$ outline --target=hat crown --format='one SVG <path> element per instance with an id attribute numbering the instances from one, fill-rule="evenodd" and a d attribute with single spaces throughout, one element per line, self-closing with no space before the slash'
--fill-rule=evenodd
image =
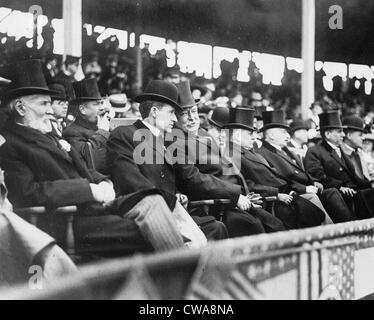
<path id="1" fill-rule="evenodd" d="M 360 118 L 356 116 L 348 116 L 344 118 L 343 119 L 342 124 L 348 128 L 353 129 L 361 130 L 363 131 L 365 126 L 364 121 Z"/>
<path id="2" fill-rule="evenodd" d="M 292 132 L 303 129 L 308 130 L 309 128 L 307 122 L 301 119 L 294 119 L 289 125 Z"/>
<path id="3" fill-rule="evenodd" d="M 211 120 L 218 124 L 218 125 L 222 126 L 228 123 L 230 118 L 229 114 L 230 110 L 228 107 L 216 107 L 213 111 L 213 112 L 211 116 Z"/>
<path id="4" fill-rule="evenodd" d="M 56 99 L 67 100 L 68 98 L 67 96 L 65 87 L 61 84 L 57 83 L 51 83 L 53 84 L 49 84 L 48 87 L 50 90 L 55 91 L 55 94 L 51 95 L 52 98 Z"/>
<path id="5" fill-rule="evenodd" d="M 179 105 L 183 108 L 191 107 L 195 105 L 196 105 L 195 99 L 193 98 L 192 93 L 190 87 L 190 82 L 189 80 L 178 83 L 177 86 L 179 91 L 179 95 L 178 99 Z"/>
<path id="6" fill-rule="evenodd" d="M 254 109 L 238 107 L 239 108 L 231 108 L 229 111 L 229 124 L 231 125 L 236 124 L 241 125 L 252 128 L 254 127 L 253 123 L 254 121 L 255 111 Z"/>
<path id="7" fill-rule="evenodd" d="M 320 120 L 320 128 L 341 128 L 343 127 L 340 116 L 340 112 L 338 111 L 330 111 L 332 112 L 328 112 L 322 113 L 318 115 Z"/>
<path id="8" fill-rule="evenodd" d="M 280 110 L 276 110 L 274 111 L 264 111 L 262 114 L 264 125 L 275 124 L 287 125 L 286 119 L 284 111 Z"/>
<path id="9" fill-rule="evenodd" d="M 173 84 L 167 81 L 163 80 L 151 80 L 147 86 L 144 91 L 144 94 L 151 94 L 156 95 L 163 96 L 175 102 L 177 102 L 178 98 L 178 91 L 177 87 Z"/>
<path id="10" fill-rule="evenodd" d="M 99 91 L 97 83 L 97 81 L 94 77 L 89 79 L 84 79 L 80 81 L 74 82 L 72 83 L 76 99 L 83 99 L 87 98 L 92 99 L 98 99 L 98 100 L 102 98 Z"/>
<path id="11" fill-rule="evenodd" d="M 9 65 L 6 71 L 6 78 L 9 78 L 12 82 L 10 86 L 11 89 L 38 87 L 41 88 L 48 89 L 45 77 L 44 77 L 41 60 L 36 59 L 27 60 L 21 61 L 12 65 Z"/>

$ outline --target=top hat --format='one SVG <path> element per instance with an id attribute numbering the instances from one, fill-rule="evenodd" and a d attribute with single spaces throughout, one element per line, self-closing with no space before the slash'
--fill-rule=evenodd
<path id="1" fill-rule="evenodd" d="M 293 133 L 298 130 L 309 130 L 308 124 L 304 121 L 301 119 L 296 119 L 292 121 L 289 126 L 290 128 L 290 132 Z"/>
<path id="2" fill-rule="evenodd" d="M 264 119 L 262 117 L 262 113 L 267 110 L 266 106 L 257 106 L 259 107 L 255 107 L 255 118 L 260 120 Z"/>
<path id="3" fill-rule="evenodd" d="M 340 112 L 338 111 L 330 111 L 332 112 L 327 112 L 319 114 L 320 124 L 319 123 L 320 129 L 344 129 L 345 127 L 342 123 L 340 117 Z"/>
<path id="4" fill-rule="evenodd" d="M 68 101 L 70 98 L 66 93 L 65 87 L 61 84 L 57 83 L 53 83 L 48 85 L 49 89 L 55 91 L 55 93 L 53 94 L 51 94 L 51 98 L 57 100 Z"/>
<path id="5" fill-rule="evenodd" d="M 126 94 L 122 93 L 118 93 L 120 94 L 113 94 L 109 96 L 109 100 L 115 112 L 127 112 L 131 107 L 131 105 L 126 103 L 128 100 Z"/>
<path id="6" fill-rule="evenodd" d="M 364 132 L 365 125 L 363 120 L 360 118 L 356 116 L 348 116 L 344 118 L 343 117 L 342 123 L 344 127 L 345 125 L 346 129 L 348 129 L 356 131 Z"/>
<path id="7" fill-rule="evenodd" d="M 183 109 L 195 106 L 201 100 L 199 99 L 195 100 L 192 94 L 190 87 L 190 82 L 191 81 L 187 80 L 177 84 L 178 92 L 179 90 L 178 102 L 179 104 Z"/>
<path id="8" fill-rule="evenodd" d="M 253 123 L 254 121 L 255 111 L 254 109 L 237 107 L 239 108 L 231 108 L 229 111 L 229 123 L 226 124 L 225 127 L 230 128 L 239 128 L 254 131 L 256 130 Z"/>
<path id="9" fill-rule="evenodd" d="M 208 118 L 209 123 L 221 129 L 229 122 L 229 110 L 231 110 L 227 107 L 216 107 L 213 111 L 211 116 L 212 117 Z"/>
<path id="10" fill-rule="evenodd" d="M 84 79 L 80 81 L 74 82 L 72 84 L 74 90 L 75 96 L 76 97 L 72 100 L 75 102 L 80 101 L 94 101 L 101 100 L 102 98 L 98 88 L 97 82 L 96 78 L 91 78 L 87 79 Z"/>
<path id="11" fill-rule="evenodd" d="M 146 101 L 153 101 L 160 102 L 168 104 L 177 109 L 181 111 L 183 110 L 178 103 L 178 91 L 177 87 L 173 84 L 165 80 L 151 80 L 145 89 L 143 94 L 141 94 L 135 97 L 134 101 L 140 103 Z"/>
<path id="12" fill-rule="evenodd" d="M 264 131 L 273 128 L 283 128 L 289 130 L 289 126 L 287 124 L 284 111 L 280 110 L 276 110 L 274 111 L 264 111 L 262 114 L 264 124 L 260 131 Z"/>
<path id="13" fill-rule="evenodd" d="M 46 82 L 42 69 L 42 64 L 40 60 L 36 59 L 32 59 L 28 60 L 21 61 L 11 65 L 7 65 L 3 70 L 2 75 L 3 76 L 11 81 L 7 86 L 3 95 L 3 100 L 6 101 L 22 96 L 36 94 L 42 94 L 51 95 L 57 93 L 49 89 Z"/>

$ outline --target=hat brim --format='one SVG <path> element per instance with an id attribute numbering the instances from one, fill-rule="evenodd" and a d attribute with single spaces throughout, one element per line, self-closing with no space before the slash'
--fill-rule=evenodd
<path id="1" fill-rule="evenodd" d="M 80 98 L 75 98 L 70 101 L 73 103 L 85 101 L 99 101 L 105 98 L 101 97 L 78 97 Z"/>
<path id="2" fill-rule="evenodd" d="M 200 99 L 195 99 L 195 102 L 192 104 L 184 106 L 180 106 L 183 108 L 181 109 L 186 109 L 197 105 L 200 101 Z"/>
<path id="3" fill-rule="evenodd" d="M 260 132 L 262 132 L 269 129 L 276 128 L 282 128 L 288 130 L 290 130 L 290 127 L 286 125 L 282 124 L 277 124 L 273 123 L 275 124 L 268 124 L 263 126 L 259 131 Z"/>
<path id="4" fill-rule="evenodd" d="M 131 106 L 132 105 L 128 105 L 124 107 L 118 107 L 112 104 L 113 111 L 116 112 L 126 112 L 130 110 Z"/>
<path id="5" fill-rule="evenodd" d="M 53 95 L 51 95 L 51 99 L 65 101 L 69 101 L 70 99 L 70 97 L 66 96 L 65 97 Z"/>
<path id="6" fill-rule="evenodd" d="M 134 101 L 140 103 L 146 101 L 153 101 L 160 102 L 168 104 L 177 109 L 180 111 L 183 111 L 183 108 L 178 104 L 174 101 L 164 96 L 156 94 L 142 94 L 134 98 Z"/>
<path id="7" fill-rule="evenodd" d="M 345 126 L 345 129 L 350 129 L 348 130 L 356 131 L 365 132 L 364 128 L 357 127 L 353 126 Z"/>
<path id="8" fill-rule="evenodd" d="M 326 126 L 322 127 L 320 127 L 320 128 L 316 130 L 318 131 L 322 130 L 337 129 L 345 129 L 348 127 L 346 126 Z"/>
<path id="9" fill-rule="evenodd" d="M 4 100 L 9 100 L 17 97 L 29 95 L 38 94 L 43 94 L 51 96 L 54 95 L 58 94 L 58 92 L 46 88 L 38 87 L 24 87 L 20 88 L 12 89 L 8 91 L 7 91 L 3 94 L 4 98 Z"/>
<path id="10" fill-rule="evenodd" d="M 209 123 L 221 129 L 225 126 L 224 125 L 213 120 L 208 118 Z"/>
<path id="11" fill-rule="evenodd" d="M 297 126 L 299 127 L 295 127 L 291 128 L 290 126 L 290 131 L 293 132 L 300 130 L 307 130 L 308 132 L 309 128 L 305 126 Z"/>
<path id="12" fill-rule="evenodd" d="M 241 129 L 253 131 L 257 131 L 257 129 L 253 127 L 248 126 L 243 124 L 237 123 L 229 123 L 225 125 L 224 124 L 224 128 L 239 129 Z"/>

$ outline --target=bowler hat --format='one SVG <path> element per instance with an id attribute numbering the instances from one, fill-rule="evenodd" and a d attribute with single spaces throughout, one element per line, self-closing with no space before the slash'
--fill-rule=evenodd
<path id="1" fill-rule="evenodd" d="M 280 110 L 277 110 L 273 111 L 265 111 L 262 113 L 263 121 L 263 126 L 260 130 L 260 131 L 264 131 L 273 128 L 280 128 L 289 129 L 289 127 L 286 121 L 285 115 L 284 111 Z"/>
<path id="2" fill-rule="evenodd" d="M 298 130 L 309 130 L 308 124 L 303 120 L 301 119 L 296 119 L 292 121 L 289 126 L 290 126 L 290 132 L 293 133 Z"/>
<path id="3" fill-rule="evenodd" d="M 364 128 L 365 126 L 364 121 L 360 118 L 356 116 L 346 116 L 348 117 L 344 117 L 342 121 L 343 126 L 345 126 L 347 130 L 348 129 L 356 131 L 364 132 Z"/>
<path id="4" fill-rule="evenodd" d="M 240 128 L 248 130 L 255 131 L 256 130 L 253 123 L 254 121 L 255 111 L 254 109 L 237 107 L 239 108 L 230 108 L 229 113 L 229 121 L 230 122 L 225 125 L 226 128 Z"/>
<path id="5" fill-rule="evenodd" d="M 66 93 L 65 87 L 61 84 L 57 83 L 53 83 L 48 85 L 49 89 L 55 91 L 55 94 L 51 94 L 51 98 L 57 100 L 68 101 L 70 98 Z"/>
<path id="6" fill-rule="evenodd" d="M 98 88 L 97 81 L 95 78 L 91 78 L 87 79 L 84 79 L 80 81 L 74 82 L 72 84 L 74 90 L 75 96 L 76 97 L 72 100 L 75 102 L 82 101 L 94 101 L 101 100 L 102 98 Z"/>
<path id="7" fill-rule="evenodd" d="M 338 111 L 332 111 L 328 112 L 322 113 L 318 115 L 320 120 L 320 129 L 344 129 L 345 127 L 342 123 L 340 117 L 340 112 Z"/>
<path id="8" fill-rule="evenodd" d="M 42 64 L 40 60 L 34 59 L 21 61 L 10 65 L 5 66 L 1 73 L 1 76 L 12 81 L 6 87 L 3 96 L 3 101 L 8 101 L 14 98 L 22 96 L 36 94 L 42 94 L 51 95 L 57 93 L 49 89 L 46 82 L 42 69 Z"/>
<path id="9" fill-rule="evenodd" d="M 216 107 L 213 111 L 211 116 L 212 117 L 208 118 L 209 123 L 210 123 L 217 127 L 222 129 L 229 121 L 229 108 L 227 107 Z"/>
<path id="10" fill-rule="evenodd" d="M 255 118 L 261 120 L 262 120 L 262 114 L 265 110 L 266 112 L 266 106 L 257 106 L 259 107 L 255 107 Z"/>
<path id="11" fill-rule="evenodd" d="M 178 102 L 179 104 L 183 109 L 195 106 L 201 100 L 199 99 L 194 100 L 190 87 L 190 82 L 191 81 L 187 80 L 177 84 L 178 92 L 179 96 L 178 97 Z"/>
<path id="12" fill-rule="evenodd" d="M 154 101 L 159 102 L 166 103 L 181 111 L 183 110 L 178 103 L 178 88 L 173 84 L 165 80 L 151 80 L 145 89 L 143 94 L 141 94 L 135 97 L 134 101 L 140 103 L 146 101 Z"/>

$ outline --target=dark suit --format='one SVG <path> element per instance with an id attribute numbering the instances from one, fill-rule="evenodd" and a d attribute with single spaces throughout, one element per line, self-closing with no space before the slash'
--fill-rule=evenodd
<path id="1" fill-rule="evenodd" d="M 284 226 L 280 220 L 272 216 L 267 212 L 260 208 L 250 208 L 250 215 L 234 208 L 238 199 L 240 194 L 246 194 L 247 185 L 241 185 L 241 181 L 245 182 L 242 176 L 234 174 L 235 170 L 229 160 L 221 157 L 218 146 L 205 130 L 199 129 L 199 136 L 188 135 L 178 128 L 176 128 L 171 135 L 167 135 L 168 148 L 175 151 L 178 163 L 183 164 L 188 162 L 194 164 L 198 171 L 205 176 L 211 181 L 220 182 L 221 187 L 217 188 L 210 193 L 209 198 L 231 198 L 233 206 L 225 211 L 224 221 L 228 229 L 230 236 L 234 237 L 259 233 L 267 231 L 270 232 L 284 230 Z M 184 190 L 192 199 L 197 199 L 203 195 L 192 189 L 187 189 L 185 185 L 181 183 L 180 188 Z M 211 189 L 215 185 L 210 182 L 207 187 Z M 176 167 L 183 171 L 185 166 L 180 165 Z M 215 210 L 210 211 L 216 214 Z"/>
<path id="2" fill-rule="evenodd" d="M 43 206 L 51 208 L 69 205 L 79 205 L 79 214 L 75 216 L 74 225 L 74 230 L 77 253 L 92 253 L 96 255 L 122 255 L 141 251 L 145 252 L 153 250 L 145 241 L 136 224 L 131 220 L 120 216 L 115 213 L 102 210 L 101 206 L 97 205 L 92 194 L 89 183 L 99 183 L 107 177 L 93 170 L 88 169 L 81 160 L 77 152 L 73 147 L 69 153 L 59 148 L 57 143 L 52 136 L 44 135 L 38 131 L 9 121 L 1 132 L 7 141 L 0 149 L 2 162 L 1 166 L 5 171 L 5 178 L 9 193 L 9 199 L 14 207 Z M 58 216 L 44 216 L 39 227 L 61 240 L 63 235 L 60 225 Z M 123 213 L 132 208 L 130 203 L 127 209 L 121 204 L 126 202 L 124 197 L 116 200 L 116 208 Z M 134 205 L 144 196 L 139 193 L 132 197 Z"/>
<path id="3" fill-rule="evenodd" d="M 248 185 L 249 189 L 259 193 L 263 196 L 276 196 L 280 193 L 287 193 L 294 191 L 292 182 L 284 179 L 275 168 L 271 167 L 267 161 L 252 150 L 245 150 L 234 144 L 233 147 L 241 149 L 240 168 L 242 173 Z M 274 210 L 276 215 L 285 225 L 288 229 L 314 226 L 319 225 L 324 218 L 319 209 L 317 208 L 308 201 L 300 197 L 295 197 L 294 201 L 289 206 L 279 201 L 275 201 Z"/>
<path id="4" fill-rule="evenodd" d="M 181 179 L 188 189 L 194 189 L 198 194 L 209 196 L 220 187 L 213 181 L 214 185 L 209 185 L 205 176 L 199 174 L 198 170 L 191 165 L 185 167 L 183 172 L 176 172 L 176 168 L 172 162 L 171 155 L 165 150 L 162 137 L 155 137 L 147 127 L 139 120 L 132 125 L 117 127 L 111 134 L 107 143 L 108 165 L 117 193 L 121 195 L 124 195 L 138 191 L 154 188 L 160 189 L 171 210 L 174 208 L 176 199 L 175 195 L 178 191 L 176 182 L 177 178 Z M 216 221 L 217 228 L 222 228 Z M 207 231 L 202 228 L 205 233 Z"/>
<path id="5" fill-rule="evenodd" d="M 259 152 L 270 164 L 272 166 L 277 169 L 281 177 L 290 181 L 296 186 L 297 186 L 296 191 L 301 194 L 306 192 L 306 186 L 310 185 L 314 185 L 315 180 L 305 170 L 301 159 L 287 148 L 284 148 L 280 151 L 267 142 L 264 142 L 262 147 Z M 339 191 L 335 188 L 327 188 L 318 194 L 320 200 L 328 214 L 334 222 L 342 222 L 356 219 L 356 217 L 347 206 Z"/>
<path id="6" fill-rule="evenodd" d="M 343 158 L 339 158 L 338 154 L 333 149 L 326 141 L 322 141 L 321 143 L 313 147 L 309 148 L 305 158 L 305 166 L 308 173 L 316 180 L 322 183 L 325 188 L 332 188 L 349 187 L 358 190 L 362 190 L 354 198 L 356 215 L 363 218 L 368 217 L 372 217 L 373 213 L 371 207 L 373 207 L 372 201 L 374 201 L 374 194 L 369 181 L 359 178 L 355 173 L 354 167 L 342 150 L 341 153 Z M 351 203 L 350 198 L 344 197 L 349 206 Z M 364 203 L 368 204 L 363 206 Z"/>
<path id="7" fill-rule="evenodd" d="M 78 115 L 74 122 L 63 130 L 63 136 L 81 155 L 87 164 L 88 167 L 92 168 L 92 160 L 96 170 L 103 173 L 108 173 L 107 167 L 106 150 L 106 143 L 109 136 L 109 131 L 102 130 L 97 128 L 97 125 L 89 122 L 80 115 Z M 90 154 L 88 143 L 90 143 L 92 147 L 92 154 Z"/>

